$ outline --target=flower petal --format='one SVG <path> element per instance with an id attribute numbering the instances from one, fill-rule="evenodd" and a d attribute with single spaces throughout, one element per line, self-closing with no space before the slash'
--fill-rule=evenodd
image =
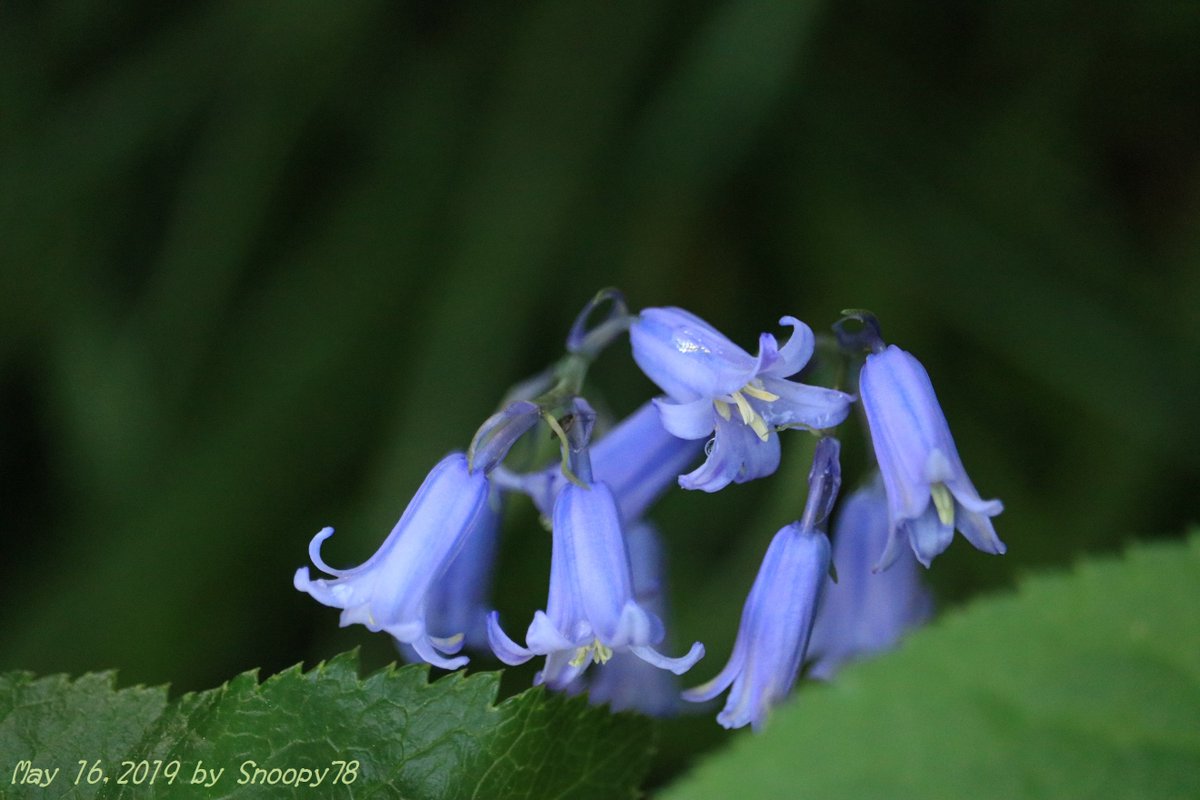
<path id="1" fill-rule="evenodd" d="M 631 326 L 630 337 L 635 361 L 645 374 L 675 401 L 682 402 L 728 394 L 739 389 L 755 377 L 760 362 L 699 317 L 679 308 L 649 308 L 642 311 Z"/>
<path id="2" fill-rule="evenodd" d="M 912 548 L 917 558 L 924 566 L 929 567 L 933 558 L 945 551 L 952 541 L 954 530 L 953 525 L 944 523 L 939 519 L 936 509 L 931 505 L 918 518 L 903 523 L 907 530 Z"/>
<path id="3" fill-rule="evenodd" d="M 456 670 L 468 663 L 469 659 L 464 656 L 452 658 L 446 658 L 439 654 L 427 637 L 418 637 L 409 643 L 422 659 L 431 664 L 447 670 Z"/>
<path id="4" fill-rule="evenodd" d="M 745 665 L 746 654 L 749 644 L 747 640 L 739 636 L 729 660 L 719 673 L 712 679 L 699 686 L 682 691 L 682 699 L 692 702 L 705 702 L 714 698 L 728 688 L 742 671 Z"/>
<path id="5" fill-rule="evenodd" d="M 640 606 L 636 601 L 630 599 L 622 610 L 618 625 L 610 640 L 601 637 L 601 642 L 613 648 L 655 644 L 661 641 L 664 635 L 664 627 L 660 619 Z"/>
<path id="6" fill-rule="evenodd" d="M 544 684 L 549 688 L 556 691 L 568 690 L 571 686 L 587 669 L 590 664 L 590 659 L 576 661 L 574 650 L 567 650 L 554 652 L 548 655 L 544 667 L 535 676 L 533 682 L 535 686 Z"/>
<path id="7" fill-rule="evenodd" d="M 590 643 L 593 637 L 591 631 L 584 631 L 582 635 L 575 638 L 568 637 L 558 627 L 554 625 L 546 614 L 540 610 L 535 613 L 526 635 L 527 645 L 533 653 L 547 655 L 557 651 L 573 650 L 579 647 Z"/>
<path id="8" fill-rule="evenodd" d="M 488 637 L 491 648 L 499 660 L 511 666 L 516 666 L 524 663 L 534 656 L 534 652 L 515 643 L 503 630 L 500 626 L 498 618 L 498 612 L 493 611 L 488 616 L 487 622 L 488 628 Z"/>
<path id="9" fill-rule="evenodd" d="M 325 573 L 338 577 L 343 576 L 354 570 L 338 570 L 331 567 L 326 564 L 320 554 L 323 543 L 334 534 L 334 528 L 326 526 L 317 533 L 310 542 L 309 547 L 309 556 L 314 565 Z"/>
<path id="10" fill-rule="evenodd" d="M 499 532 L 501 505 L 500 491 L 492 490 L 488 500 L 483 506 L 457 555 L 453 558 L 441 579 L 433 583 L 425 597 L 426 627 L 437 634 L 449 637 L 462 635 L 469 646 L 481 650 L 487 648 L 486 618 Z"/>
<path id="11" fill-rule="evenodd" d="M 631 572 L 615 501 L 608 487 L 602 483 L 594 483 L 589 490 L 570 483 L 561 490 L 555 505 L 553 526 L 555 548 L 563 552 L 574 574 L 577 599 L 583 615 L 603 643 L 615 641 L 623 623 L 627 604 L 633 597 Z M 562 629 L 562 621 L 551 614 L 556 624 Z"/>
<path id="12" fill-rule="evenodd" d="M 705 653 L 705 647 L 699 642 L 694 642 L 686 655 L 675 658 L 664 656 L 652 647 L 637 645 L 630 647 L 630 651 L 639 658 L 648 663 L 663 670 L 667 670 L 677 675 L 681 675 L 688 671 Z"/>
<path id="13" fill-rule="evenodd" d="M 657 398 L 653 402 L 659 413 L 663 428 L 675 437 L 691 440 L 708 438 L 713 434 L 715 423 L 715 411 L 712 401 L 706 398 L 686 403 L 675 403 Z"/>
<path id="14" fill-rule="evenodd" d="M 811 359 L 815 345 L 815 338 L 810 327 L 794 317 L 785 316 L 780 319 L 779 324 L 793 327 L 793 331 L 788 341 L 782 348 L 778 348 L 777 341 L 773 335 L 764 332 L 760 338 L 759 363 L 758 375 L 779 378 L 786 378 L 800 371 Z"/>
<path id="15" fill-rule="evenodd" d="M 854 396 L 836 390 L 807 385 L 777 378 L 765 378 L 762 383 L 767 391 L 778 396 L 777 400 L 769 402 L 759 401 L 755 406 L 767 423 L 773 426 L 795 425 L 814 430 L 829 429 L 841 424 L 848 415 Z"/>
<path id="16" fill-rule="evenodd" d="M 960 504 L 956 508 L 955 512 L 957 528 L 972 545 L 983 552 L 999 555 L 1006 553 L 1006 545 L 998 538 L 990 518 L 991 514 L 977 512 Z M 990 501 L 998 505 L 1000 501 Z"/>
<path id="17" fill-rule="evenodd" d="M 737 420 L 727 421 L 718 417 L 716 421 L 716 430 L 707 459 L 698 469 L 679 478 L 680 486 L 687 489 L 715 492 L 732 482 L 741 483 L 772 474 L 778 467 L 780 458 L 779 437 L 773 430 L 769 432 L 767 441 L 760 440 L 751 428 Z"/>

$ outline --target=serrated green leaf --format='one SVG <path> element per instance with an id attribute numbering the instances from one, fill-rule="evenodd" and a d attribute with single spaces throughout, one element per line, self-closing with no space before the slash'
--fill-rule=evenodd
<path id="1" fill-rule="evenodd" d="M 389 668 L 360 680 L 356 653 L 344 654 L 305 673 L 296 667 L 259 683 L 254 672 L 242 674 L 219 688 L 167 701 L 165 688 L 116 690 L 113 674 L 88 675 L 72 682 L 61 676 L 36 679 L 23 672 L 0 677 L 0 798 L 243 798 L 316 796 L 430 798 L 633 798 L 649 763 L 652 730 L 646 719 L 589 707 L 585 701 L 532 689 L 495 706 L 499 673 L 452 674 L 430 684 L 426 667 Z M 20 783 L 38 776 L 54 778 L 48 787 Z"/>
<path id="2" fill-rule="evenodd" d="M 829 685 L 806 684 L 788 706 L 776 711 L 764 735 L 742 737 L 726 752 L 707 761 L 663 796 L 670 799 L 755 798 L 974 798 L 1196 798 L 1200 790 L 1200 534 L 1187 543 L 1137 546 L 1123 559 L 1086 563 L 1071 574 L 1028 578 L 1014 595 L 983 600 L 913 636 L 901 651 L 847 670 Z"/>

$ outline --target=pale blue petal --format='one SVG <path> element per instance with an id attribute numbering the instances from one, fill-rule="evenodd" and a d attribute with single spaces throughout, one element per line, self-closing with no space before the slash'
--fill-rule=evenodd
<path id="1" fill-rule="evenodd" d="M 699 317 L 679 308 L 649 308 L 642 311 L 631 326 L 630 337 L 635 361 L 645 374 L 675 401 L 682 402 L 728 394 L 741 388 L 755 376 L 758 370 L 758 359 L 752 356 Z"/>
<path id="2" fill-rule="evenodd" d="M 466 665 L 470 660 L 464 656 L 452 658 L 446 658 L 437 652 L 428 637 L 418 637 L 409 643 L 420 657 L 425 661 L 435 666 L 448 670 L 455 670 Z"/>
<path id="3" fill-rule="evenodd" d="M 317 568 L 326 573 L 339 577 L 352 573 L 355 570 L 336 570 L 325 563 L 321 555 L 321 549 L 324 542 L 334 534 L 334 528 L 326 526 L 317 533 L 310 542 L 308 551 L 310 559 Z"/>
<path id="4" fill-rule="evenodd" d="M 631 598 L 624 606 L 616 629 L 610 638 L 600 637 L 603 643 L 613 648 L 622 648 L 628 646 L 641 646 L 655 644 L 661 641 L 664 635 L 664 628 L 660 619 L 655 615 L 647 611 Z"/>
<path id="5" fill-rule="evenodd" d="M 697 469 L 679 479 L 680 486 L 687 489 L 715 492 L 732 482 L 741 483 L 772 474 L 778 468 L 780 457 L 779 437 L 773 430 L 769 433 L 767 441 L 760 440 L 751 428 L 737 419 L 729 421 L 717 417 L 715 434 L 706 461 Z"/>
<path id="6" fill-rule="evenodd" d="M 584 631 L 578 630 L 586 625 L 584 611 L 580 602 L 578 582 L 576 577 L 573 545 L 568 529 L 554 524 L 552 531 L 551 565 L 546 613 L 548 624 L 571 642 L 581 637 L 590 638 L 590 627 Z"/>
<path id="7" fill-rule="evenodd" d="M 591 643 L 593 638 L 592 631 L 586 628 L 578 631 L 572 631 L 573 635 L 569 636 L 552 623 L 548 616 L 540 610 L 535 613 L 526 635 L 526 639 L 529 650 L 536 654 L 545 655 L 558 651 L 575 649 Z M 574 629 L 581 626 L 571 625 Z"/>
<path id="8" fill-rule="evenodd" d="M 577 688 L 583 686 L 580 678 L 591 663 L 589 659 L 572 665 L 574 658 L 574 650 L 554 652 L 547 656 L 545 666 L 535 675 L 533 683 L 535 686 L 544 684 L 549 688 L 556 691 L 567 691 L 571 692 L 573 683 Z"/>
<path id="9" fill-rule="evenodd" d="M 748 638 L 739 635 L 729 660 L 718 674 L 712 679 L 699 686 L 682 691 L 682 698 L 690 702 L 705 702 L 714 698 L 728 688 L 745 667 L 746 652 L 749 646 Z"/>
<path id="10" fill-rule="evenodd" d="M 677 712 L 679 702 L 677 680 L 668 669 L 643 660 L 630 652 L 616 652 L 607 664 L 591 671 L 592 680 L 588 688 L 588 701 L 596 705 L 607 704 L 614 712 L 629 709 L 660 718 Z M 657 534 L 651 524 L 639 522 L 626 528 L 625 537 L 630 559 L 635 597 L 638 604 L 661 619 L 665 619 L 666 607 L 663 596 L 663 557 Z"/>
<path id="11" fill-rule="evenodd" d="M 754 401 L 754 406 L 770 426 L 796 425 L 815 430 L 829 429 L 841 424 L 848 416 L 853 396 L 836 390 L 812 386 L 775 378 L 764 378 L 763 383 L 765 390 L 780 397 L 774 401 Z"/>
<path id="12" fill-rule="evenodd" d="M 976 512 L 958 503 L 955 510 L 957 528 L 972 545 L 983 552 L 999 555 L 1006 553 L 1006 546 L 997 536 L 989 514 Z M 995 504 L 999 501 L 990 501 Z M 994 513 L 1000 513 L 997 509 Z"/>
<path id="13" fill-rule="evenodd" d="M 906 521 L 904 524 L 907 529 L 912 548 L 917 558 L 924 566 L 929 567 L 933 558 L 945 551 L 953 540 L 954 526 L 945 524 L 940 520 L 935 508 L 931 504 L 924 513 L 916 519 Z"/>
<path id="14" fill-rule="evenodd" d="M 511 666 L 516 666 L 524 663 L 534 656 L 534 652 L 517 644 L 504 632 L 499 623 L 497 612 L 493 611 L 489 615 L 487 619 L 489 644 L 499 660 Z"/>
<path id="15" fill-rule="evenodd" d="M 660 415 L 662 426 L 675 437 L 691 440 L 706 439 L 712 435 L 714 430 L 716 414 L 713 403 L 710 399 L 705 398 L 687 403 L 673 403 L 669 401 L 657 399 L 653 401 Z"/>
<path id="16" fill-rule="evenodd" d="M 778 435 L 775 431 L 769 431 L 767 441 L 762 441 L 748 426 L 731 421 L 726 430 L 718 433 L 718 439 L 732 432 L 738 441 L 733 447 L 740 455 L 742 463 L 741 472 L 733 479 L 737 483 L 743 483 L 773 474 L 778 468 L 780 461 L 780 447 Z"/>
<path id="17" fill-rule="evenodd" d="M 633 599 L 631 572 L 615 501 L 608 487 L 602 483 L 594 483 L 589 490 L 570 483 L 560 491 L 554 510 L 555 545 L 562 543 L 565 557 L 570 560 L 575 577 L 580 609 L 602 642 L 613 641 L 617 636 L 626 604 Z"/>
<path id="18" fill-rule="evenodd" d="M 705 650 L 701 642 L 694 642 L 686 655 L 679 657 L 673 658 L 662 655 L 652 647 L 636 645 L 630 647 L 631 652 L 642 660 L 660 669 L 669 671 L 676 675 L 681 675 L 688 671 L 697 661 L 703 657 Z"/>
<path id="19" fill-rule="evenodd" d="M 884 548 L 877 562 L 872 568 L 872 572 L 879 573 L 889 570 L 906 550 L 910 548 L 907 531 L 902 521 L 898 526 L 894 526 L 889 523 L 889 530 Z"/>
<path id="20" fill-rule="evenodd" d="M 466 644 L 473 648 L 482 649 L 487 647 L 486 619 L 496 551 L 498 545 L 501 507 L 500 493 L 493 490 L 464 541 L 462 547 L 451 562 L 442 578 L 432 585 L 426 596 L 426 627 L 438 635 L 450 637 L 460 634 L 464 636 Z"/>
<path id="21" fill-rule="evenodd" d="M 933 449 L 944 446 L 948 430 L 927 375 L 919 363 L 907 353 L 892 346 L 881 352 L 868 355 L 860 374 L 860 395 L 868 421 L 874 451 L 887 488 L 888 498 L 894 524 L 901 519 L 912 519 L 921 515 L 930 501 L 930 484 L 927 475 L 929 454 Z"/>
<path id="22" fill-rule="evenodd" d="M 788 341 L 782 348 L 778 348 L 775 337 L 765 333 L 760 337 L 759 366 L 759 375 L 777 378 L 786 378 L 802 370 L 811 358 L 815 347 L 815 338 L 810 327 L 794 317 L 784 316 L 778 324 L 792 327 L 793 331 Z"/>

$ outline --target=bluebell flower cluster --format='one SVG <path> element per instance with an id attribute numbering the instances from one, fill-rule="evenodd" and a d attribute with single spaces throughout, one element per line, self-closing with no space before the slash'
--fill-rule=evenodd
<path id="1" fill-rule="evenodd" d="M 919 572 L 950 545 L 955 529 L 984 553 L 1004 553 L 992 523 L 1002 504 L 981 498 L 965 472 L 928 375 L 913 355 L 883 343 L 876 320 L 864 312 L 850 312 L 824 340 L 794 316 L 779 320 L 792 333 L 782 346 L 772 333 L 761 333 L 754 356 L 702 319 L 680 308 L 647 308 L 631 314 L 619 293 L 606 289 L 584 307 L 568 334 L 564 357 L 545 372 L 512 388 L 497 412 L 483 422 L 464 451 L 451 453 L 434 466 L 377 552 L 359 567 L 340 571 L 323 562 L 320 546 L 334 531 L 324 527 L 309 544 L 310 559 L 327 577 L 312 577 L 307 566 L 296 571 L 293 585 L 326 606 L 341 609 L 340 623 L 390 633 L 406 659 L 455 670 L 469 662 L 463 651 L 487 652 L 509 666 L 539 659 L 533 683 L 568 693 L 587 692 L 590 702 L 660 716 L 676 713 L 689 703 L 705 704 L 729 690 L 716 721 L 727 728 L 765 726 L 772 708 L 787 697 L 805 668 L 812 677 L 830 681 L 844 664 L 895 646 L 905 632 L 929 619 L 933 604 Z M 744 603 L 735 642 L 725 666 L 709 681 L 681 692 L 679 677 L 693 668 L 706 652 L 698 640 L 684 650 L 670 629 L 664 540 L 649 518 L 658 499 L 675 486 L 710 493 L 776 473 L 781 457 L 781 434 L 795 429 L 815 443 L 805 502 L 772 538 Z M 518 642 L 489 597 L 505 504 L 526 497 L 549 530 L 550 567 L 545 606 L 530 617 Z M 660 392 L 616 423 L 601 424 L 583 392 L 591 361 L 628 332 L 634 361 Z M 832 543 L 826 533 L 841 487 L 840 441 L 835 435 L 858 403 L 875 476 L 840 505 Z M 800 381 L 821 344 L 848 383 L 827 388 Z M 799 499 L 801 486 L 783 489 Z"/>

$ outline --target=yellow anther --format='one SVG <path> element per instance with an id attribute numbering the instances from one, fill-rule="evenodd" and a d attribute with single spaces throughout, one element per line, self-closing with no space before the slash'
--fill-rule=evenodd
<path id="1" fill-rule="evenodd" d="M 736 403 L 744 423 L 749 425 L 757 415 L 742 392 L 739 391 L 732 393 L 732 397 Z"/>
<path id="2" fill-rule="evenodd" d="M 569 666 L 574 667 L 578 667 L 583 665 L 587 661 L 590 649 L 590 646 L 578 647 L 574 656 L 569 663 Z"/>
<path id="3" fill-rule="evenodd" d="M 770 392 L 765 389 L 753 384 L 747 384 L 741 391 L 750 396 L 768 402 L 772 402 L 778 400 L 780 396 Z"/>
<path id="4" fill-rule="evenodd" d="M 573 667 L 581 667 L 590 657 L 594 663 L 604 664 L 611 659 L 613 652 L 611 648 L 605 645 L 597 638 L 591 644 L 577 648 L 573 657 L 568 664 Z"/>
<path id="5" fill-rule="evenodd" d="M 713 402 L 717 412 L 724 420 L 729 421 L 731 420 L 731 410 L 728 403 L 719 399 L 715 399 Z"/>
<path id="6" fill-rule="evenodd" d="M 940 483 L 936 483 L 931 486 L 931 494 L 937 513 L 939 519 L 943 525 L 953 525 L 954 521 L 954 499 L 950 492 L 944 484 Z"/>

